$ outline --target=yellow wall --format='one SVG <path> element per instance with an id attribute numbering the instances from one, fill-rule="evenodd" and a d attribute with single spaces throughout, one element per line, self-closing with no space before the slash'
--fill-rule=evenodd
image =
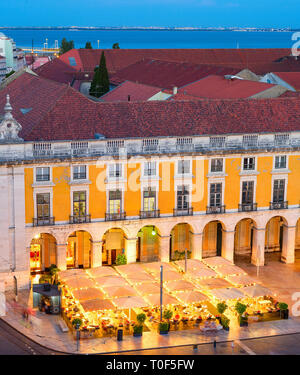
<path id="1" fill-rule="evenodd" d="M 32 221 L 34 217 L 34 207 L 33 190 L 32 186 L 33 182 L 33 167 L 29 168 L 25 168 L 24 170 L 25 186 L 25 220 L 26 224 L 32 224 Z"/>

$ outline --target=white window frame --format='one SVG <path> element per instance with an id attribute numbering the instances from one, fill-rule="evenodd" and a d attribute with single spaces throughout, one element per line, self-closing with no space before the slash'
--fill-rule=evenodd
<path id="1" fill-rule="evenodd" d="M 222 193 L 221 206 L 224 206 L 224 202 L 225 186 L 225 178 L 214 178 L 212 179 L 208 179 L 208 186 L 207 193 L 208 191 L 207 200 L 207 207 L 210 207 L 210 196 L 211 184 L 217 183 L 221 183 L 222 185 Z"/>
<path id="2" fill-rule="evenodd" d="M 88 181 L 89 179 L 89 169 L 87 164 L 73 164 L 71 167 L 71 181 L 73 182 Z M 74 179 L 74 174 L 76 166 L 77 167 L 83 167 L 81 166 L 85 166 L 86 170 L 86 178 L 84 179 Z"/>
<path id="3" fill-rule="evenodd" d="M 33 196 L 34 202 L 34 218 L 37 218 L 37 194 L 45 194 L 49 193 L 50 195 L 50 217 L 53 217 L 53 189 L 48 187 L 41 187 L 39 188 L 34 188 L 34 192 Z"/>
<path id="4" fill-rule="evenodd" d="M 274 173 L 283 171 L 287 171 L 288 169 L 288 165 L 289 159 L 287 154 L 278 154 L 273 156 L 273 168 L 272 172 Z M 276 162 L 276 157 L 286 157 L 286 164 L 285 168 L 275 168 Z"/>
<path id="5" fill-rule="evenodd" d="M 70 208 L 71 215 L 69 216 L 74 216 L 73 205 L 73 192 L 80 191 L 85 191 L 86 195 L 86 215 L 89 215 L 89 187 L 88 187 L 85 185 L 75 185 L 70 187 L 70 196 L 71 210 Z"/>
<path id="6" fill-rule="evenodd" d="M 126 180 L 126 178 L 125 173 L 127 172 L 127 168 L 125 168 L 125 162 L 123 162 L 120 160 L 116 161 L 111 161 L 106 163 L 106 178 L 108 182 L 125 182 Z M 110 177 L 109 173 L 110 171 L 111 165 L 116 166 L 114 165 L 119 164 L 121 165 L 121 177 Z M 114 168 L 115 171 L 115 166 Z"/>
<path id="7" fill-rule="evenodd" d="M 34 185 L 40 185 L 38 186 L 48 185 L 52 184 L 53 178 L 53 173 L 52 166 L 44 165 L 37 165 L 35 166 L 34 167 Z M 38 181 L 36 180 L 37 172 L 37 168 L 49 168 L 49 180 L 47 181 Z"/>
<path id="8" fill-rule="evenodd" d="M 273 174 L 271 184 L 272 182 L 271 189 L 271 201 L 269 202 L 273 202 L 274 194 L 274 180 L 285 180 L 284 195 L 284 201 L 287 201 L 287 191 L 288 181 L 288 177 L 287 173 L 286 175 L 279 174 L 281 175 L 274 175 Z"/>
<path id="9" fill-rule="evenodd" d="M 159 182 L 157 181 L 147 181 L 149 182 L 143 181 L 145 182 L 141 182 L 141 210 L 144 211 L 144 190 L 145 190 L 149 187 L 154 188 L 156 193 L 155 200 L 155 210 L 158 210 L 159 189 Z"/>
<path id="10" fill-rule="evenodd" d="M 111 191 L 120 190 L 121 192 L 121 212 L 124 212 L 124 193 L 125 187 L 123 186 L 114 186 L 113 188 L 112 184 L 110 187 L 106 189 L 106 212 L 109 213 L 109 192 Z"/>
<path id="11" fill-rule="evenodd" d="M 159 163 L 157 160 L 151 160 L 149 161 L 145 161 L 142 165 L 143 170 L 142 175 L 143 178 L 152 179 L 152 178 L 156 178 L 158 177 L 158 173 Z M 146 175 L 145 172 L 145 167 L 147 163 L 155 163 L 155 174 L 153 175 Z"/>
<path id="12" fill-rule="evenodd" d="M 178 209 L 177 204 L 177 195 L 178 187 L 184 185 L 188 186 L 189 192 L 189 208 L 193 207 L 192 206 L 192 192 L 193 186 L 192 182 L 180 181 L 175 181 L 174 191 L 175 197 L 175 208 Z"/>
<path id="13" fill-rule="evenodd" d="M 224 174 L 225 172 L 225 158 L 219 157 L 214 157 L 209 159 L 209 174 L 215 175 L 220 174 Z M 213 171 L 211 170 L 212 166 L 212 161 L 218 159 L 222 160 L 222 171 Z"/>
<path id="14" fill-rule="evenodd" d="M 252 204 L 257 203 L 256 200 L 256 190 L 257 180 L 256 176 L 245 176 L 240 178 L 240 196 L 239 203 L 242 204 L 242 188 L 243 182 L 249 181 L 253 181 L 254 182 L 253 195 L 253 200 Z"/>
<path id="15" fill-rule="evenodd" d="M 257 171 L 257 158 L 254 156 L 246 156 L 242 158 L 242 171 L 245 172 L 253 172 Z M 247 159 L 252 159 L 250 158 L 254 159 L 254 169 L 244 169 L 244 160 Z"/>
<path id="16" fill-rule="evenodd" d="M 184 180 L 193 177 L 192 173 L 193 165 L 193 159 L 191 158 L 184 158 L 186 157 L 178 159 L 177 159 L 175 163 L 175 169 L 174 178 L 180 178 Z M 179 162 L 181 162 L 182 161 L 188 161 L 189 163 L 190 169 L 189 173 L 178 173 Z"/>

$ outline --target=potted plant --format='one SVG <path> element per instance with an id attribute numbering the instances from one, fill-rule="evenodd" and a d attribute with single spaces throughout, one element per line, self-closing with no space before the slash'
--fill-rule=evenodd
<path id="1" fill-rule="evenodd" d="M 160 322 L 159 325 L 159 333 L 162 334 L 168 334 L 169 324 L 170 323 L 164 322 Z"/>
<path id="2" fill-rule="evenodd" d="M 138 337 L 142 336 L 143 330 L 143 325 L 139 324 L 135 324 L 133 327 L 133 335 L 134 337 Z"/>
<path id="3" fill-rule="evenodd" d="M 228 306 L 224 303 L 226 302 L 220 302 L 222 303 L 218 303 L 217 306 L 218 313 L 222 316 L 218 317 L 216 317 L 221 324 L 221 321 L 223 314 L 227 308 Z"/>
<path id="4" fill-rule="evenodd" d="M 76 318 L 72 320 L 72 326 L 77 330 L 79 330 L 82 325 L 83 324 L 82 319 L 78 318 Z"/>
<path id="5" fill-rule="evenodd" d="M 246 308 L 247 310 L 247 305 L 243 304 L 239 302 L 237 302 L 235 306 L 235 309 L 239 316 L 239 322 L 241 327 L 244 326 L 248 326 L 248 318 L 246 314 L 245 316 Z"/>
<path id="6" fill-rule="evenodd" d="M 60 270 L 55 264 L 51 264 L 51 266 L 49 268 L 49 272 L 51 276 L 52 285 L 53 284 L 58 284 L 58 280 L 57 279 L 58 272 L 60 272 Z"/>
<path id="7" fill-rule="evenodd" d="M 278 306 L 280 310 L 280 317 L 283 319 L 288 319 L 289 317 L 289 313 L 288 304 L 287 304 L 283 302 L 280 302 L 279 301 Z"/>
<path id="8" fill-rule="evenodd" d="M 163 318 L 167 320 L 169 328 L 168 326 L 168 331 L 170 327 L 170 319 L 172 318 L 173 314 L 174 313 L 170 310 L 164 310 L 163 314 Z"/>
<path id="9" fill-rule="evenodd" d="M 118 256 L 117 254 L 116 261 L 116 265 L 123 265 L 127 264 L 127 259 L 125 254 L 119 254 Z"/>
<path id="10" fill-rule="evenodd" d="M 146 319 L 146 314 L 142 313 L 141 313 L 137 315 L 137 321 L 142 325 L 143 325 Z"/>
<path id="11" fill-rule="evenodd" d="M 226 318 L 223 314 L 221 318 L 221 323 L 222 325 L 224 330 L 229 331 L 229 325 L 230 321 L 227 317 Z"/>

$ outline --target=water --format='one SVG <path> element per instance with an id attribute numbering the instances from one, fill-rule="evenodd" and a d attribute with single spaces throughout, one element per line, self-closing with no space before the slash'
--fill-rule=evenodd
<path id="1" fill-rule="evenodd" d="M 291 48 L 294 42 L 291 40 L 292 32 L 268 32 L 214 31 L 169 31 L 159 30 L 155 31 L 139 30 L 80 30 L 76 31 L 64 30 L 8 30 L 2 29 L 1 32 L 14 39 L 18 47 L 31 47 L 33 39 L 34 47 L 43 47 L 47 37 L 48 39 L 48 48 L 55 47 L 55 39 L 60 44 L 63 37 L 69 40 L 73 40 L 75 44 L 75 48 L 84 48 L 86 41 L 91 41 L 93 48 L 98 48 L 98 39 L 99 41 L 99 48 L 111 48 L 114 42 L 118 42 L 121 48 L 125 49 L 142 48 L 237 48 L 237 44 L 241 48 Z"/>

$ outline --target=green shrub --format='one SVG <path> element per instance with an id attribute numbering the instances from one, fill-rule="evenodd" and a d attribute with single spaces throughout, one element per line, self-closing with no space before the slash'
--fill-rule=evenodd
<path id="1" fill-rule="evenodd" d="M 239 302 L 237 302 L 235 306 L 235 309 L 239 315 L 241 315 L 246 311 L 247 307 L 248 306 Z"/>
<path id="2" fill-rule="evenodd" d="M 174 313 L 170 310 L 164 310 L 163 314 L 163 318 L 167 320 L 170 320 L 172 318 L 173 314 Z"/>
<path id="3" fill-rule="evenodd" d="M 169 324 L 166 322 L 160 322 L 159 325 L 159 331 L 162 332 L 168 331 L 169 327 Z"/>
<path id="4" fill-rule="evenodd" d="M 119 265 L 123 265 L 127 264 L 127 259 L 125 254 L 119 254 L 116 258 L 116 264 Z"/>
<path id="5" fill-rule="evenodd" d="M 228 328 L 229 326 L 230 321 L 227 317 L 223 316 L 221 318 L 221 323 L 224 328 Z"/>
<path id="6" fill-rule="evenodd" d="M 143 325 L 139 324 L 135 324 L 133 327 L 133 332 L 137 334 L 142 333 L 143 331 Z"/>
<path id="7" fill-rule="evenodd" d="M 80 328 L 83 322 L 82 321 L 80 318 L 76 318 L 72 320 L 72 325 L 76 327 L 78 324 L 79 328 Z"/>
<path id="8" fill-rule="evenodd" d="M 146 318 L 146 314 L 142 313 L 141 313 L 137 315 L 137 320 L 141 325 L 145 322 Z"/>
<path id="9" fill-rule="evenodd" d="M 45 283 L 51 283 L 51 276 L 46 274 L 42 275 L 39 279 L 39 282 L 40 284 Z"/>
<path id="10" fill-rule="evenodd" d="M 277 304 L 279 305 L 278 306 L 280 310 L 287 310 L 288 308 L 288 304 L 284 303 L 285 302 L 281 302 Z"/>
<path id="11" fill-rule="evenodd" d="M 217 305 L 217 309 L 220 314 L 222 315 L 224 313 L 228 306 L 223 302 L 222 303 L 218 303 Z"/>

